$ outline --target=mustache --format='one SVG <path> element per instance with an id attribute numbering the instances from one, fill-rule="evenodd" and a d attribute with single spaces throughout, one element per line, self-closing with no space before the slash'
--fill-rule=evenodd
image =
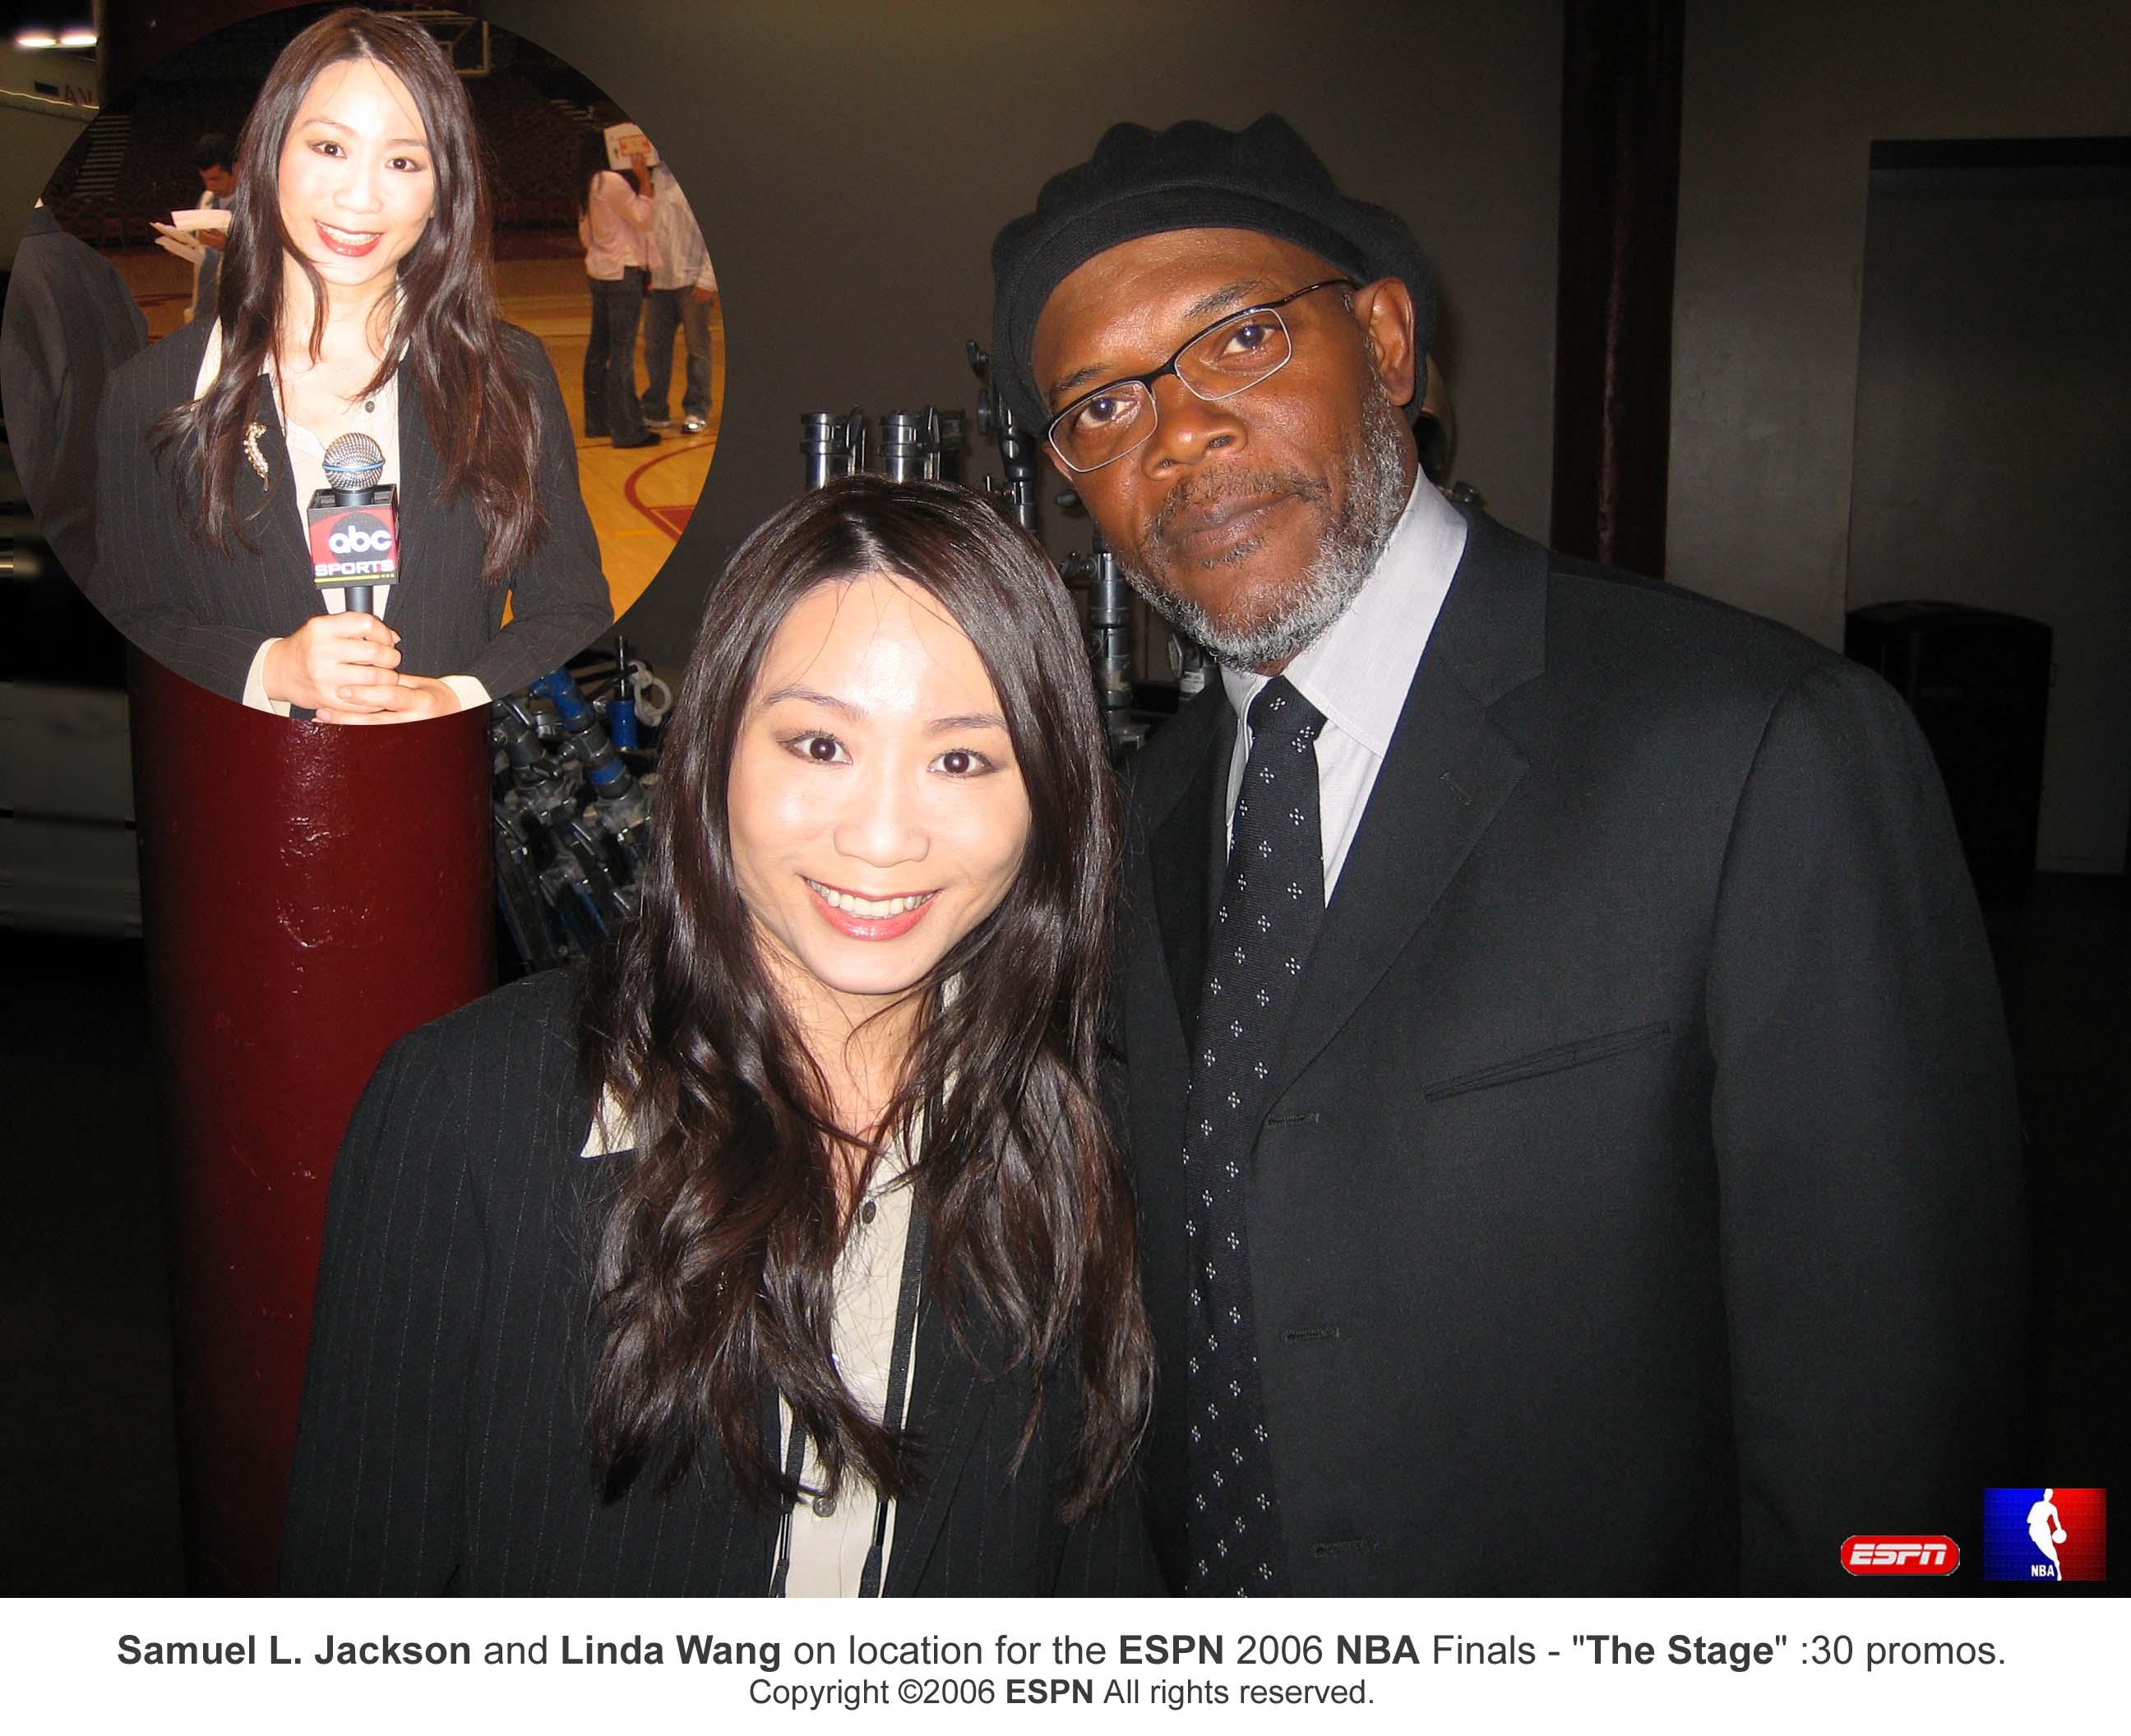
<path id="1" fill-rule="evenodd" d="M 1143 547 L 1166 542 L 1176 523 L 1185 515 L 1231 500 L 1291 495 L 1314 504 L 1329 499 L 1329 487 L 1323 480 L 1294 472 L 1281 472 L 1270 470 L 1187 476 L 1179 481 L 1148 521 L 1143 539 Z"/>

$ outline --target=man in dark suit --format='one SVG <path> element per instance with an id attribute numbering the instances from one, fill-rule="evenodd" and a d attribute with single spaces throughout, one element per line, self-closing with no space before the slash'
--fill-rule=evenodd
<path id="1" fill-rule="evenodd" d="M 1118 979 L 1149 1303 L 1163 1356 L 1147 1481 L 1158 1548 L 1178 1590 L 1247 1593 L 1674 1592 L 1840 1590 L 1841 1542 L 1853 1533 L 1974 1533 L 2019 1386 L 2018 1141 L 2009 1057 L 1985 940 L 1928 751 L 1890 689 L 1789 630 L 1688 594 L 1550 554 L 1420 482 L 1406 418 L 1433 325 L 1429 268 L 1400 220 L 1346 197 L 1284 122 L 1116 129 L 998 238 L 994 353 L 1010 400 L 1070 478 L 1144 595 L 1224 665 L 1224 679 L 1158 731 L 1136 768 Z"/>
<path id="2" fill-rule="evenodd" d="M 234 144 L 227 134 L 215 132 L 201 136 L 194 146 L 193 162 L 203 187 L 198 209 L 226 208 L 233 203 L 236 188 Z M 226 227 L 218 231 L 197 232 L 192 238 L 207 250 L 194 269 L 194 294 L 185 317 L 188 321 L 213 322 L 215 318 L 220 264 L 228 232 Z"/>
<path id="3" fill-rule="evenodd" d="M 63 229 L 41 203 L 31 213 L 7 280 L 4 315 L 0 315 L 0 383 L 13 459 L 45 539 L 78 586 L 90 584 L 96 557 L 95 429 L 106 379 L 147 345 L 147 322 L 109 261 Z"/>

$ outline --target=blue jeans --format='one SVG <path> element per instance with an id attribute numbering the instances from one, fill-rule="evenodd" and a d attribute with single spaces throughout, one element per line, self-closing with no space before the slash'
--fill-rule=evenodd
<path id="1" fill-rule="evenodd" d="M 708 304 L 697 300 L 692 286 L 673 289 L 649 289 L 644 313 L 644 356 L 649 381 L 641 399 L 641 410 L 647 418 L 663 420 L 667 417 L 673 339 L 677 324 L 683 335 L 687 354 L 682 415 L 709 420 L 711 405 L 711 366 Z"/>
<path id="2" fill-rule="evenodd" d="M 639 442 L 645 432 L 635 380 L 635 347 L 649 277 L 642 268 L 628 267 L 619 280 L 587 279 L 591 293 L 592 314 L 583 372 L 585 433 L 589 439 L 611 435 L 617 440 Z"/>

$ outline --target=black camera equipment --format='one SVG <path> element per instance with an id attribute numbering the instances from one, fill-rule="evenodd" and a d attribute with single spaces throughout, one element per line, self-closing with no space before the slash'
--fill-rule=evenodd
<path id="1" fill-rule="evenodd" d="M 965 344 L 966 360 L 982 385 L 976 411 L 977 428 L 996 442 L 1004 476 L 1003 484 L 995 485 L 988 476 L 984 490 L 1003 499 L 1011 516 L 1027 533 L 1041 538 L 1038 509 L 1039 467 L 1032 442 L 990 378 L 991 358 L 974 338 Z"/>
<path id="2" fill-rule="evenodd" d="M 572 672 L 562 668 L 490 705 L 490 734 L 496 753 L 493 791 L 499 909 L 513 946 L 527 971 L 547 968 L 583 957 L 636 907 L 638 880 L 649 849 L 655 753 L 638 753 L 642 775 L 616 744 Z M 609 711 L 638 685 L 663 686 L 640 663 L 632 666 L 618 640 Z"/>
<path id="3" fill-rule="evenodd" d="M 1162 703 L 1171 690 L 1159 682 L 1143 694 L 1133 680 L 1136 619 L 1128 586 L 1113 550 L 1097 530 L 1090 550 L 1067 557 L 1061 576 L 1081 600 L 1094 681 L 1113 757 L 1121 759 L 1142 744 L 1156 716 L 1174 707 Z M 1003 478 L 987 475 L 978 486 L 1028 534 L 1041 540 L 1038 442 L 1021 426 L 991 378 L 991 359 L 976 340 L 965 344 L 965 359 L 981 385 L 974 421 L 997 448 Z M 879 468 L 893 481 L 936 478 L 960 481 L 965 424 L 962 412 L 928 408 L 920 412 L 889 412 L 879 418 Z M 867 417 L 860 409 L 845 413 L 812 412 L 802 415 L 806 486 L 811 489 L 867 468 Z M 1182 697 L 1203 689 L 1209 665 L 1200 648 L 1180 641 L 1171 648 L 1171 664 Z M 1056 496 L 1058 506 L 1077 510 L 1082 503 L 1069 489 Z"/>
<path id="4" fill-rule="evenodd" d="M 883 473 L 893 481 L 933 480 L 960 481 L 960 456 L 964 438 L 964 415 L 960 410 L 941 411 L 929 405 L 920 413 L 893 412 L 884 414 L 880 419 L 880 448 Z"/>
<path id="5" fill-rule="evenodd" d="M 1061 567 L 1066 584 L 1085 591 L 1086 634 L 1095 686 L 1113 757 L 1120 759 L 1144 743 L 1150 724 L 1136 717 L 1131 633 L 1130 592 L 1110 546 L 1099 528 L 1093 529 L 1091 551 L 1069 555 Z M 1067 489 L 1056 496 L 1056 504 L 1069 509 L 1082 506 L 1076 492 Z"/>
<path id="6" fill-rule="evenodd" d="M 855 408 L 845 415 L 827 411 L 806 413 L 802 418 L 803 433 L 802 448 L 806 461 L 806 487 L 811 490 L 836 479 L 864 470 L 866 419 L 863 410 Z"/>

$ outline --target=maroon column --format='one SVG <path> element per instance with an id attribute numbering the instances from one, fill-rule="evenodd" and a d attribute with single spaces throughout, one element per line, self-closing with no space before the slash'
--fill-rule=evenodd
<path id="1" fill-rule="evenodd" d="M 330 1168 L 352 1110 L 383 1050 L 400 1035 L 478 996 L 494 983 L 489 748 L 483 712 L 393 727 L 355 728 L 298 722 L 246 709 L 185 681 L 136 652 L 132 657 L 132 744 L 150 1006 L 157 1052 L 160 1128 L 171 1173 L 177 1405 L 189 1572 L 195 1591 L 240 1595 L 274 1590 Z"/>

